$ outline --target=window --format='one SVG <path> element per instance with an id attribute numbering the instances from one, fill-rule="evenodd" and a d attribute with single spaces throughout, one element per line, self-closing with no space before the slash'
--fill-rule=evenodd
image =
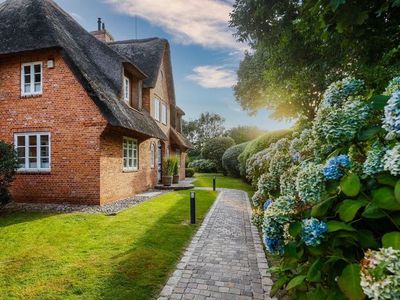
<path id="1" fill-rule="evenodd" d="M 38 95 L 42 93 L 42 62 L 32 63 L 22 64 L 21 77 L 21 92 L 22 96 Z"/>
<path id="2" fill-rule="evenodd" d="M 160 100 L 157 98 L 155 98 L 154 101 L 154 118 L 158 121 L 160 121 Z"/>
<path id="3" fill-rule="evenodd" d="M 155 147 L 154 143 L 151 143 L 150 148 L 150 167 L 153 169 L 155 166 Z"/>
<path id="4" fill-rule="evenodd" d="M 123 169 L 126 171 L 134 171 L 138 170 L 138 149 L 137 140 L 130 138 L 124 137 L 123 140 Z"/>
<path id="5" fill-rule="evenodd" d="M 128 79 L 125 75 L 124 78 L 124 101 L 128 103 L 129 105 L 130 103 L 130 82 L 129 77 Z"/>
<path id="6" fill-rule="evenodd" d="M 167 107 L 163 102 L 161 105 L 161 119 L 163 124 L 167 125 Z"/>
<path id="7" fill-rule="evenodd" d="M 14 142 L 18 158 L 18 171 L 50 171 L 50 133 L 22 133 L 20 134 L 15 134 L 14 138 Z"/>

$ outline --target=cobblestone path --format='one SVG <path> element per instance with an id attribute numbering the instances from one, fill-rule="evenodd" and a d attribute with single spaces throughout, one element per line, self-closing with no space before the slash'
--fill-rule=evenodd
<path id="1" fill-rule="evenodd" d="M 180 262 L 161 293 L 159 300 L 174 299 L 270 299 L 268 295 L 272 284 L 268 271 L 268 267 L 256 227 L 251 224 L 251 210 L 247 194 L 241 191 L 223 189 L 191 243 Z"/>

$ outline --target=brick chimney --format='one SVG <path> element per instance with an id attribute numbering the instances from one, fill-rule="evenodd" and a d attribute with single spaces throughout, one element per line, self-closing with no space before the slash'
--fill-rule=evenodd
<path id="1" fill-rule="evenodd" d="M 92 31 L 91 34 L 101 41 L 105 42 L 106 43 L 113 42 L 114 40 L 113 36 L 107 31 L 105 27 L 105 23 L 103 23 L 101 18 L 98 18 L 98 22 L 97 20 L 98 26 L 98 30 L 96 31 Z"/>

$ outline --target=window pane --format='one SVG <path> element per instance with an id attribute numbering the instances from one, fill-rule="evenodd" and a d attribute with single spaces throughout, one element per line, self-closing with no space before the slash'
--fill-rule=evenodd
<path id="1" fill-rule="evenodd" d="M 37 159 L 35 158 L 29 158 L 29 168 L 37 168 Z"/>
<path id="2" fill-rule="evenodd" d="M 24 78 L 24 83 L 26 84 L 30 84 L 31 82 L 31 76 L 29 75 L 25 75 Z"/>
<path id="3" fill-rule="evenodd" d="M 128 167 L 127 163 L 127 159 L 125 157 L 123 160 L 123 164 L 124 168 L 127 168 Z"/>
<path id="4" fill-rule="evenodd" d="M 34 87 L 34 91 L 36 92 L 40 92 L 41 90 L 41 84 L 39 83 L 35 83 Z"/>
<path id="5" fill-rule="evenodd" d="M 129 158 L 128 163 L 129 168 L 132 168 L 133 166 L 133 162 L 132 158 Z"/>
<path id="6" fill-rule="evenodd" d="M 35 147 L 29 147 L 29 157 L 33 158 L 37 157 L 37 148 Z"/>
<path id="7" fill-rule="evenodd" d="M 18 136 L 17 139 L 17 146 L 25 146 L 25 136 Z"/>
<path id="8" fill-rule="evenodd" d="M 49 168 L 49 158 L 41 158 L 41 164 L 40 168 Z"/>
<path id="9" fill-rule="evenodd" d="M 36 64 L 35 66 L 34 64 L 34 72 L 37 73 L 41 73 L 41 65 L 40 64 Z"/>
<path id="10" fill-rule="evenodd" d="M 30 84 L 26 84 L 24 87 L 24 93 L 30 93 L 31 92 L 31 88 Z"/>
<path id="11" fill-rule="evenodd" d="M 48 146 L 49 144 L 49 136 L 47 135 L 41 135 L 40 138 L 41 142 L 40 145 L 43 146 Z"/>
<path id="12" fill-rule="evenodd" d="M 37 142 L 37 137 L 35 136 L 29 136 L 29 146 L 36 146 Z"/>
<path id="13" fill-rule="evenodd" d="M 41 81 L 41 75 L 40 74 L 36 74 L 34 77 L 34 82 L 36 83 L 40 83 Z"/>
<path id="14" fill-rule="evenodd" d="M 29 66 L 24 66 L 24 74 L 27 75 L 25 74 L 30 74 L 31 70 L 31 67 Z"/>
<path id="15" fill-rule="evenodd" d="M 17 150 L 17 154 L 18 158 L 24 158 L 25 156 L 25 147 L 18 147 Z"/>
<path id="16" fill-rule="evenodd" d="M 18 168 L 25 168 L 25 158 L 18 158 Z"/>
<path id="17" fill-rule="evenodd" d="M 40 156 L 43 157 L 49 157 L 49 148 L 47 147 L 41 147 Z"/>

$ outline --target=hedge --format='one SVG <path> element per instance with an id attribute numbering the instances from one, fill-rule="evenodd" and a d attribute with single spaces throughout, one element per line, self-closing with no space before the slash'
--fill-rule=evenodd
<path id="1" fill-rule="evenodd" d="M 240 177 L 239 159 L 238 161 L 239 156 L 244 150 L 246 147 L 248 143 L 241 143 L 243 144 L 235 145 L 226 150 L 222 158 L 222 164 L 226 174 L 232 177 Z"/>

